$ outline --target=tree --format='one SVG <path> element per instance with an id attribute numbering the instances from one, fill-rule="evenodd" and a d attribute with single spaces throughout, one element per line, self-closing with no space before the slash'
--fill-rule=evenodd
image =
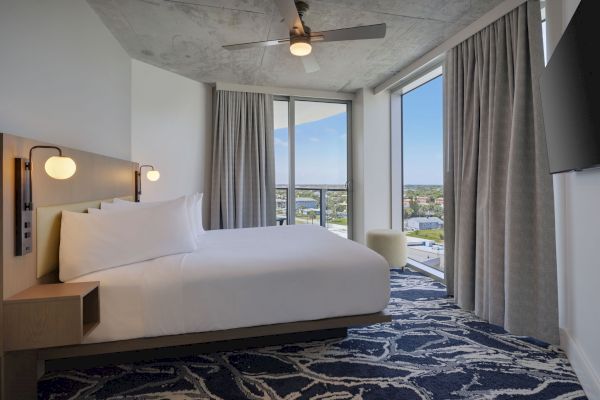
<path id="1" fill-rule="evenodd" d="M 309 210 L 307 214 L 311 221 L 311 223 L 314 223 L 314 219 L 316 218 L 316 212 L 313 210 Z"/>
<path id="2" fill-rule="evenodd" d="M 421 212 L 419 204 L 418 204 L 414 198 L 411 198 L 409 203 L 410 205 L 410 209 L 412 209 L 412 216 L 416 216 L 414 217 L 420 216 L 420 212 Z"/>

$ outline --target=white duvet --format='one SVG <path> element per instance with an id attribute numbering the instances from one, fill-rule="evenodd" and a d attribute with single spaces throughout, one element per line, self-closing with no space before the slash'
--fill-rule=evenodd
<path id="1" fill-rule="evenodd" d="M 383 310 L 389 302 L 389 266 L 383 258 L 364 246 L 337 236 L 318 226 L 299 225 L 293 226 L 212 231 L 202 234 L 197 251 L 192 253 L 169 256 L 85 275 L 72 281 L 100 281 L 100 325 L 85 339 L 87 343 L 227 329 L 242 327 L 372 313 Z"/>

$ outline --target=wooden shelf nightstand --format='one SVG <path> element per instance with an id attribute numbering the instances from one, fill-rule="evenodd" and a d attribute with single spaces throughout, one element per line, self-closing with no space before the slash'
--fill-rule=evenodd
<path id="1" fill-rule="evenodd" d="M 75 283 L 46 284 L 34 286 L 19 293 L 5 300 L 3 304 L 4 322 L 4 343 L 5 351 L 11 351 L 52 347 L 78 344 L 82 343 L 83 338 L 99 324 L 99 282 L 79 282 Z"/>

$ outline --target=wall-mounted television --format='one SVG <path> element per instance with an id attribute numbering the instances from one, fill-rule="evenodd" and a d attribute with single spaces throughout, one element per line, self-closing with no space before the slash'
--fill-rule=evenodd
<path id="1" fill-rule="evenodd" d="M 550 173 L 578 170 L 600 166 L 600 66 L 598 62 L 600 23 L 600 0 L 582 0 L 558 44 L 541 78 L 541 92 L 549 161 Z"/>

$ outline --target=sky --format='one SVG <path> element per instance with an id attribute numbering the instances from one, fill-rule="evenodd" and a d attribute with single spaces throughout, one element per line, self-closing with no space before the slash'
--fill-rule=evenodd
<path id="1" fill-rule="evenodd" d="M 296 126 L 296 184 L 344 184 L 347 180 L 347 117 L 344 104 L 338 104 L 298 101 L 296 105 L 296 116 L 298 121 L 303 121 Z M 443 185 L 443 82 L 441 76 L 403 95 L 404 183 L 408 185 Z M 275 149 L 276 181 L 277 185 L 288 184 L 289 159 L 288 152 L 289 141 L 287 128 L 280 127 L 286 125 L 287 117 L 287 103 L 275 101 Z"/>
<path id="2" fill-rule="evenodd" d="M 443 81 L 441 76 L 403 95 L 403 121 L 404 185 L 443 185 Z"/>
<path id="3" fill-rule="evenodd" d="M 345 184 L 347 179 L 346 175 L 347 167 L 347 116 L 345 111 L 326 118 L 297 125 L 296 130 L 296 184 Z M 289 141 L 287 128 L 280 128 L 275 130 L 275 148 L 276 184 L 288 184 L 288 151 Z"/>

